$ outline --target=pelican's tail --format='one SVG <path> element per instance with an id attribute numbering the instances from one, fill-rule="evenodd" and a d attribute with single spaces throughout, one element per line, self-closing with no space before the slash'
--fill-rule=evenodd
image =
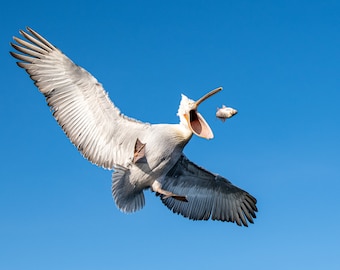
<path id="1" fill-rule="evenodd" d="M 112 194 L 116 204 L 119 209 L 123 212 L 129 213 L 137 211 L 143 208 L 145 204 L 145 200 L 143 190 L 135 188 L 130 182 L 129 179 L 130 170 L 124 167 L 119 165 L 114 165 L 114 172 L 112 176 Z"/>

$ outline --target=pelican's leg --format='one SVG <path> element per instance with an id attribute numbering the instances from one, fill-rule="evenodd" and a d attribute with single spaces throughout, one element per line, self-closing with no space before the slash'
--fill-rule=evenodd
<path id="1" fill-rule="evenodd" d="M 158 193 L 164 195 L 163 198 L 164 199 L 171 197 L 175 199 L 180 201 L 187 202 L 186 196 L 181 196 L 173 193 L 169 191 L 164 190 L 161 188 L 161 184 L 157 181 L 154 181 L 154 182 L 151 187 L 153 191 Z"/>

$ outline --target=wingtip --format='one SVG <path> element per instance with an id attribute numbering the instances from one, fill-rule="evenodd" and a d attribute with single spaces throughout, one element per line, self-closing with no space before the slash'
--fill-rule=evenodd
<path id="1" fill-rule="evenodd" d="M 16 58 L 15 53 L 11 51 L 9 51 L 10 55 L 15 58 Z M 13 48 L 12 42 L 11 45 Z"/>
<path id="2" fill-rule="evenodd" d="M 31 27 L 27 26 L 26 25 L 26 30 L 31 33 L 34 34 L 36 33 Z"/>

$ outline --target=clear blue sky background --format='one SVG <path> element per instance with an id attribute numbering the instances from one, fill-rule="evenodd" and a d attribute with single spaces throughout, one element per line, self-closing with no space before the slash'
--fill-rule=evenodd
<path id="1" fill-rule="evenodd" d="M 340 198 L 340 119 L 339 115 L 340 87 L 340 1 L 115 1 L 17 1 L 1 3 L 0 16 L 2 24 L 0 34 L 1 81 L 0 114 L 1 123 L 0 188 L 0 269 L 13 270 L 112 269 L 340 269 Z M 231 223 L 190 221 L 169 211 L 152 192 L 146 191 L 146 207 L 141 211 L 131 215 L 122 214 L 114 205 L 111 195 L 111 172 L 92 165 L 82 157 L 68 140 L 54 120 L 43 98 L 24 71 L 19 69 L 8 53 L 12 36 L 27 25 L 40 32 L 74 61 L 88 70 L 102 83 L 117 106 L 127 115 L 151 123 L 177 123 L 176 113 L 182 92 L 195 100 L 214 87 L 223 86 L 225 90 L 204 103 L 200 109 L 216 135 L 210 142 L 194 136 L 184 152 L 194 162 L 229 179 L 235 184 L 247 190 L 257 198 L 259 211 L 255 224 L 243 229 Z M 224 104 L 239 109 L 239 114 L 224 124 L 215 118 L 216 107 Z"/>

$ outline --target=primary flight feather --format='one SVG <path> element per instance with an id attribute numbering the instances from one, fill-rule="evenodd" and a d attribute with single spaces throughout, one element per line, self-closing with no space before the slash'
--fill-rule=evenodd
<path id="1" fill-rule="evenodd" d="M 189 161 L 183 154 L 183 150 L 193 134 L 208 139 L 213 139 L 213 134 L 209 126 L 197 110 L 198 106 L 205 100 L 223 89 L 218 88 L 210 92 L 197 101 L 192 100 L 183 95 L 177 114 L 180 119 L 180 124 L 147 124 L 124 116 L 109 98 L 102 86 L 89 72 L 75 64 L 57 48 L 31 28 L 27 27 L 27 32 L 19 31 L 26 40 L 14 36 L 15 43 L 10 43 L 17 52 L 11 52 L 12 56 L 19 60 L 18 65 L 26 70 L 40 91 L 44 95 L 53 115 L 71 141 L 83 155 L 86 159 L 95 164 L 114 171 L 112 177 L 112 194 L 118 208 L 124 212 L 133 212 L 141 209 L 145 205 L 144 190 L 149 188 L 158 194 L 165 205 L 174 212 L 194 220 L 205 220 L 210 219 L 224 221 L 235 222 L 239 225 L 247 226 L 248 222 L 253 223 L 257 210 L 255 198 L 245 191 L 233 185 L 226 179 L 218 175 L 211 173 Z"/>

